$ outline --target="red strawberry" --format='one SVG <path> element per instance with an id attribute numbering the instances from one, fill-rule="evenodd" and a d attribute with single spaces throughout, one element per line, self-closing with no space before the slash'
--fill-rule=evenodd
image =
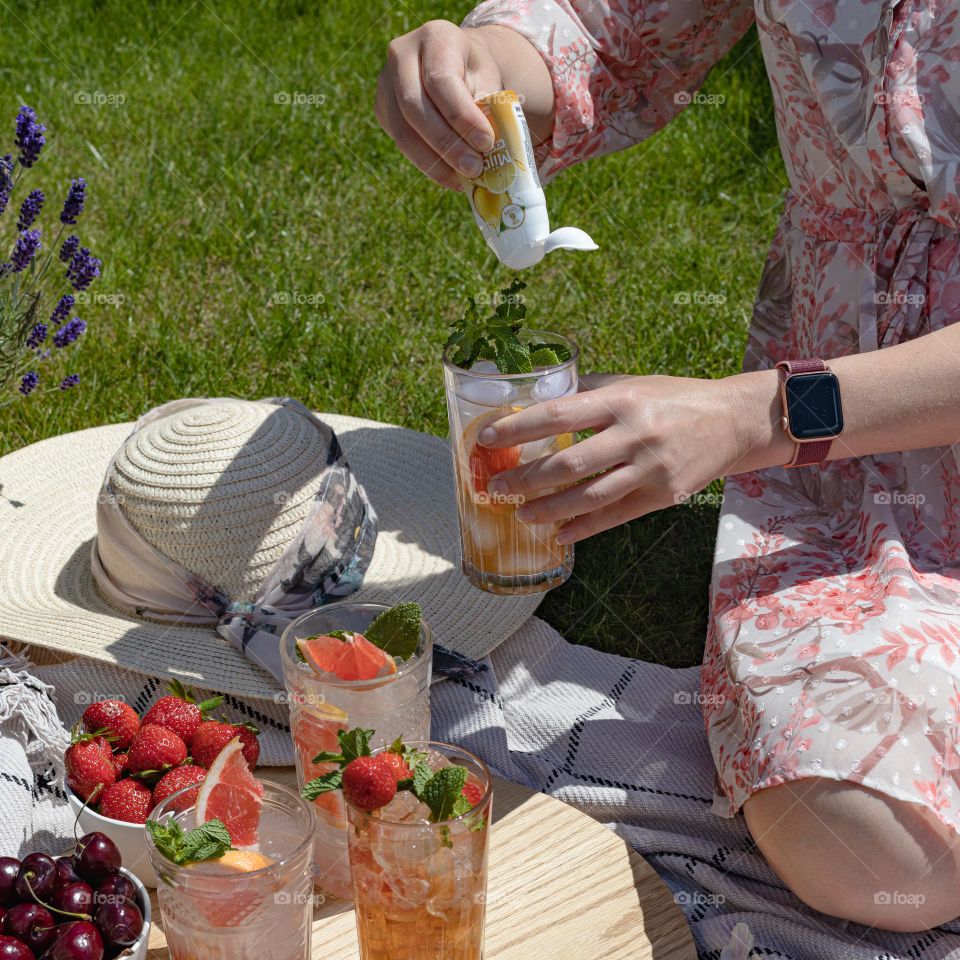
<path id="1" fill-rule="evenodd" d="M 195 784 L 201 784 L 205 778 L 207 771 L 202 767 L 191 764 L 184 764 L 169 771 L 158 781 L 153 790 L 153 805 L 158 805 L 169 796 L 179 790 Z M 188 807 L 196 802 L 197 791 L 191 791 L 183 796 L 184 806 Z"/>
<path id="2" fill-rule="evenodd" d="M 88 802 L 95 801 L 104 788 L 114 783 L 118 777 L 113 763 L 109 744 L 102 736 L 76 735 L 65 753 L 65 768 L 67 784 L 81 800 Z"/>
<path id="3" fill-rule="evenodd" d="M 118 778 L 122 777 L 127 772 L 128 768 L 129 756 L 127 752 L 121 752 L 112 754 L 112 761 Z"/>
<path id="4" fill-rule="evenodd" d="M 125 778 L 107 787 L 100 798 L 98 812 L 103 816 L 127 822 L 140 824 L 145 823 L 154 805 L 151 791 L 145 784 L 131 778 Z"/>
<path id="5" fill-rule="evenodd" d="M 493 476 L 517 466 L 521 453 L 521 448 L 517 446 L 500 449 L 492 449 L 475 444 L 470 452 L 469 461 L 474 489 L 478 493 L 486 493 L 488 483 Z"/>
<path id="6" fill-rule="evenodd" d="M 482 800 L 484 791 L 479 783 L 473 780 L 468 780 L 463 787 L 461 792 L 464 797 L 470 802 L 472 806 L 476 806 Z"/>
<path id="7" fill-rule="evenodd" d="M 232 739 L 239 736 L 243 745 L 242 752 L 251 770 L 255 768 L 259 755 L 259 744 L 256 733 L 248 727 L 210 720 L 202 722 L 195 732 L 191 746 L 192 762 L 208 768 L 219 753 Z"/>
<path id="8" fill-rule="evenodd" d="M 413 774 L 401 755 L 393 752 L 385 752 L 379 755 L 381 763 L 391 769 L 395 779 L 398 782 L 402 780 L 410 778 Z"/>
<path id="9" fill-rule="evenodd" d="M 143 723 L 163 726 L 177 734 L 189 748 L 196 729 L 205 718 L 207 713 L 220 705 L 224 699 L 221 695 L 197 704 L 192 690 L 185 689 L 179 681 L 173 680 L 168 685 L 171 693 L 162 697 L 152 705 L 143 718 Z"/>
<path id="10" fill-rule="evenodd" d="M 127 748 L 140 727 L 140 719 L 131 706 L 121 700 L 109 699 L 90 704 L 83 713 L 81 720 L 84 728 L 90 734 L 105 734 L 114 749 L 123 750 Z"/>
<path id="11" fill-rule="evenodd" d="M 144 724 L 132 742 L 128 754 L 128 767 L 132 774 L 139 774 L 164 770 L 180 765 L 187 758 L 187 749 L 182 739 L 170 730 L 155 724 Z"/>
<path id="12" fill-rule="evenodd" d="M 374 757 L 361 756 L 354 759 L 343 769 L 342 786 L 345 799 L 362 810 L 370 811 L 384 806 L 392 800 L 397 791 L 397 784 L 392 763 L 383 763 L 383 755 Z"/>

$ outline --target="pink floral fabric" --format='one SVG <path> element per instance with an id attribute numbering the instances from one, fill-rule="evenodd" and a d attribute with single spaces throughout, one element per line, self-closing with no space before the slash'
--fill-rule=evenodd
<path id="1" fill-rule="evenodd" d="M 960 11 L 956 4 L 921 0 L 756 0 L 653 0 L 488 0 L 465 23 L 498 22 L 515 28 L 537 46 L 553 74 L 557 107 L 556 129 L 538 156 L 545 177 L 593 155 L 629 146 L 658 129 L 688 103 L 707 72 L 755 20 L 771 82 L 778 132 L 790 185 L 755 305 L 744 369 L 768 368 L 782 358 L 827 358 L 888 347 L 941 328 L 960 319 Z M 823 777 L 858 782 L 892 797 L 925 805 L 946 823 L 960 830 L 960 444 L 950 447 L 836 460 L 822 468 L 776 469 L 728 478 L 715 549 L 709 630 L 700 687 L 706 726 L 718 774 L 716 812 L 732 816 L 754 791 L 803 777 Z"/>

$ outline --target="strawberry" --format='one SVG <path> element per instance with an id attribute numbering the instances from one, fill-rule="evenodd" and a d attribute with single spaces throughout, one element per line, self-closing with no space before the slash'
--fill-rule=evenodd
<path id="1" fill-rule="evenodd" d="M 463 787 L 461 792 L 464 797 L 470 802 L 471 806 L 475 806 L 480 803 L 483 797 L 483 790 L 480 784 L 472 780 L 468 780 Z"/>
<path id="2" fill-rule="evenodd" d="M 521 453 L 521 448 L 516 446 L 500 449 L 492 449 L 475 444 L 470 453 L 469 462 L 475 493 L 486 493 L 488 483 L 492 477 L 502 472 L 512 469 L 518 465 Z"/>
<path id="3" fill-rule="evenodd" d="M 345 766 L 342 776 L 342 788 L 345 799 L 360 809 L 368 811 L 383 807 L 391 801 L 397 792 L 397 784 L 392 763 L 384 763 L 382 755 L 377 757 L 359 756 Z"/>
<path id="4" fill-rule="evenodd" d="M 98 811 L 101 815 L 112 819 L 139 824 L 145 823 L 154 805 L 151 790 L 141 782 L 128 777 L 115 782 L 104 790 L 99 802 Z"/>
<path id="5" fill-rule="evenodd" d="M 109 699 L 90 704 L 83 712 L 81 722 L 85 730 L 91 734 L 102 734 L 109 740 L 114 749 L 123 750 L 127 748 L 140 727 L 140 719 L 131 706 L 121 700 Z"/>
<path id="6" fill-rule="evenodd" d="M 380 763 L 390 768 L 393 775 L 396 782 L 410 778 L 412 775 L 411 770 L 400 754 L 388 751 L 379 755 Z"/>
<path id="7" fill-rule="evenodd" d="M 75 733 L 70 746 L 65 753 L 65 771 L 67 784 L 81 800 L 88 802 L 95 801 L 105 787 L 113 784 L 117 778 L 117 773 L 113 763 L 109 743 L 102 737 Z"/>
<path id="8" fill-rule="evenodd" d="M 192 785 L 202 783 L 206 776 L 206 769 L 193 764 L 187 763 L 168 771 L 158 782 L 153 789 L 153 805 L 158 805 L 173 793 Z M 196 802 L 197 791 L 192 791 L 184 796 L 184 805 L 189 806 Z"/>
<path id="9" fill-rule="evenodd" d="M 200 724 L 194 735 L 191 748 L 193 762 L 207 769 L 219 753 L 232 739 L 239 736 L 243 745 L 242 752 L 251 770 L 255 768 L 259 755 L 259 743 L 257 739 L 256 731 L 246 726 L 235 725 L 220 721 L 208 720 Z"/>
<path id="10" fill-rule="evenodd" d="M 223 700 L 222 696 L 215 697 L 198 704 L 195 700 L 195 693 L 191 690 L 185 689 L 179 681 L 173 680 L 168 685 L 171 693 L 162 697 L 154 703 L 143 717 L 143 723 L 162 726 L 174 732 L 190 747 L 194 733 L 209 711 L 219 706 Z"/>
<path id="11" fill-rule="evenodd" d="M 112 761 L 118 778 L 122 777 L 128 770 L 129 756 L 127 752 L 112 753 Z"/>
<path id="12" fill-rule="evenodd" d="M 128 768 L 132 774 L 142 774 L 156 772 L 180 765 L 187 758 L 187 749 L 182 739 L 170 730 L 155 724 L 143 724 L 131 744 L 128 753 Z"/>

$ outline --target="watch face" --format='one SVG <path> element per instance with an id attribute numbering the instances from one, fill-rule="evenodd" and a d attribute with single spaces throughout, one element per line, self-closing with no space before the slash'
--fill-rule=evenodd
<path id="1" fill-rule="evenodd" d="M 786 403 L 791 434 L 798 440 L 819 439 L 837 436 L 843 430 L 843 421 L 838 380 L 832 372 L 818 372 L 791 376 L 785 381 Z"/>

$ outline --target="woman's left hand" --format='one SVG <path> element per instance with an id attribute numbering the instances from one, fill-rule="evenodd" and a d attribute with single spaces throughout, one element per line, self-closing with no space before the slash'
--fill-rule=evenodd
<path id="1" fill-rule="evenodd" d="M 584 441 L 497 475 L 487 484 L 490 493 L 520 495 L 527 499 L 517 512 L 523 522 L 568 521 L 557 536 L 560 543 L 575 542 L 645 514 L 681 502 L 718 477 L 750 468 L 748 453 L 752 440 L 742 421 L 740 393 L 733 378 L 706 380 L 660 376 L 597 375 L 582 377 L 580 394 L 535 405 L 504 417 L 482 431 L 479 439 L 486 447 L 503 448 L 580 430 L 595 430 L 595 434 Z M 567 488 L 541 496 L 542 491 L 559 487 Z M 763 420 L 769 421 L 769 412 L 760 411 Z"/>

